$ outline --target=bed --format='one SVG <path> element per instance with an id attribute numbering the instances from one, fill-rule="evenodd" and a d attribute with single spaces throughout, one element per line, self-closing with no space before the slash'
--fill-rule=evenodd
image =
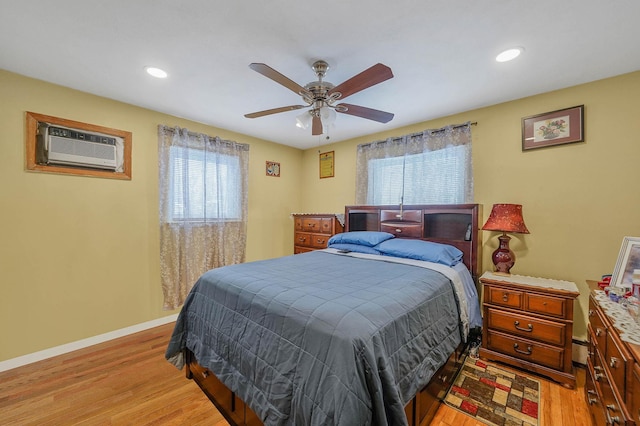
<path id="1" fill-rule="evenodd" d="M 183 306 L 166 353 L 167 359 L 179 368 L 186 366 L 187 377 L 195 381 L 232 425 L 346 425 L 425 424 L 437 407 L 437 398 L 442 396 L 462 361 L 464 345 L 472 331 L 480 326 L 479 307 L 474 279 L 478 272 L 478 204 L 446 206 L 348 206 L 345 210 L 346 232 L 332 237 L 328 249 L 274 259 L 229 266 L 208 271 L 198 280 Z"/>

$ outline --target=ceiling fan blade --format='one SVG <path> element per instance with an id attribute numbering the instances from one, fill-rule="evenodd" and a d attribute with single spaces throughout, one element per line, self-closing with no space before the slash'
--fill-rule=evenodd
<path id="1" fill-rule="evenodd" d="M 337 99 L 343 99 L 353 94 L 394 77 L 391 69 L 385 65 L 379 63 L 349 79 L 330 90 L 328 94 L 341 93 L 341 96 Z"/>
<path id="2" fill-rule="evenodd" d="M 252 63 L 248 66 L 255 71 L 263 75 L 284 86 L 299 95 L 304 94 L 310 95 L 307 90 L 287 77 L 265 64 L 261 63 Z"/>
<path id="3" fill-rule="evenodd" d="M 320 116 L 315 114 L 313 115 L 312 128 L 312 135 L 321 135 L 323 132 L 323 128 Z"/>
<path id="4" fill-rule="evenodd" d="M 361 106 L 349 104 L 343 103 L 336 105 L 336 111 L 342 113 L 360 117 L 363 118 L 383 123 L 387 123 L 393 119 L 394 115 L 393 113 L 377 110 Z M 342 110 L 346 107 L 346 111 Z"/>
<path id="5" fill-rule="evenodd" d="M 296 110 L 308 107 L 307 105 L 293 105 L 271 109 L 247 114 L 243 115 L 247 118 L 256 118 L 268 115 L 289 111 Z"/>

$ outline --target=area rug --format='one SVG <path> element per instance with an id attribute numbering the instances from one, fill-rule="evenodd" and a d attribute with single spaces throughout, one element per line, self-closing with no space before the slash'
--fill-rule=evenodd
<path id="1" fill-rule="evenodd" d="M 445 403 L 485 424 L 501 426 L 539 426 L 539 382 L 526 376 L 507 371 L 468 356 L 466 361 L 445 398 Z"/>

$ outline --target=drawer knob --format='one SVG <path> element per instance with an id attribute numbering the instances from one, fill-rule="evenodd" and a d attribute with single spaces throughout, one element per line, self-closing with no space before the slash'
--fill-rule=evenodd
<path id="1" fill-rule="evenodd" d="M 323 239 L 322 239 L 318 238 L 317 241 L 318 244 L 322 244 L 326 241 Z"/>
<path id="2" fill-rule="evenodd" d="M 611 425 L 620 423 L 620 417 L 618 416 L 610 416 L 609 411 L 609 410 L 615 412 L 617 411 L 617 407 L 612 404 L 607 404 L 609 405 L 606 405 L 607 410 L 606 412 L 607 424 L 611 424 Z"/>
<path id="3" fill-rule="evenodd" d="M 503 298 L 503 302 L 508 302 L 509 294 L 505 292 L 504 294 L 503 292 L 502 300 Z"/>
<path id="4" fill-rule="evenodd" d="M 595 333 L 597 337 L 598 337 L 605 331 L 598 327 L 597 326 Z"/>
<path id="5" fill-rule="evenodd" d="M 305 237 L 299 237 L 299 241 L 303 242 L 307 239 Z"/>
<path id="6" fill-rule="evenodd" d="M 526 355 L 531 355 L 532 353 L 532 347 L 528 345 L 526 351 L 524 350 L 519 349 L 519 347 L 518 343 L 514 343 L 513 347 L 515 352 Z"/>
<path id="7" fill-rule="evenodd" d="M 396 229 L 395 231 L 396 233 L 400 233 L 403 231 L 400 229 Z"/>
<path id="8" fill-rule="evenodd" d="M 611 368 L 616 368 L 618 367 L 619 359 L 615 357 L 611 357 L 610 360 L 609 364 Z"/>
<path id="9" fill-rule="evenodd" d="M 591 308 L 588 312 L 588 316 L 593 316 L 594 314 L 594 312 Z"/>
<path id="10" fill-rule="evenodd" d="M 520 325 L 519 321 L 515 321 L 514 324 L 515 328 L 518 330 L 527 332 L 531 332 L 533 331 L 533 327 L 532 324 L 528 324 L 527 327 L 527 328 L 520 327 L 519 325 Z"/>

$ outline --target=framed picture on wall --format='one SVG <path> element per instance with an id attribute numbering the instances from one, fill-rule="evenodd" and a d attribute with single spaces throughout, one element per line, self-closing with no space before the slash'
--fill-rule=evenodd
<path id="1" fill-rule="evenodd" d="M 584 111 L 584 105 L 573 107 L 526 117 L 522 119 L 522 151 L 551 146 L 585 141 L 584 140 L 584 125 L 583 121 Z"/>
<path id="2" fill-rule="evenodd" d="M 622 244 L 614 270 L 611 281 L 611 285 L 621 287 L 632 287 L 632 283 L 634 271 L 640 271 L 640 237 L 627 237 L 629 236 L 623 238 Z"/>
<path id="3" fill-rule="evenodd" d="M 325 178 L 334 177 L 334 151 L 329 151 L 331 152 L 327 152 L 319 154 L 319 162 L 320 178 Z"/>

